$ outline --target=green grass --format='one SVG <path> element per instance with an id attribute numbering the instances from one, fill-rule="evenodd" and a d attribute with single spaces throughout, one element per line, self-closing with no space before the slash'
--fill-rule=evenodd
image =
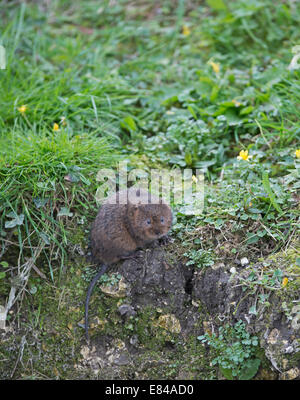
<path id="1" fill-rule="evenodd" d="M 51 132 L 45 131 L 38 134 L 31 131 L 10 131 L 0 139 L 1 152 L 0 174 L 1 178 L 0 191 L 2 240 L 5 240 L 12 228 L 17 229 L 21 260 L 23 261 L 28 252 L 22 253 L 27 244 L 31 249 L 31 257 L 34 253 L 34 247 L 40 238 L 48 246 L 58 246 L 63 253 L 67 242 L 65 227 L 67 223 L 68 216 L 79 215 L 82 210 L 88 208 L 86 204 L 87 200 L 92 201 L 91 192 L 91 186 L 96 190 L 90 179 L 94 177 L 100 167 L 111 165 L 115 157 L 110 153 L 109 144 L 106 139 L 100 139 L 94 134 L 71 135 L 63 128 L 57 132 Z M 50 267 L 52 278 L 53 274 L 50 262 Z M 64 256 L 60 261 L 64 262 Z"/>

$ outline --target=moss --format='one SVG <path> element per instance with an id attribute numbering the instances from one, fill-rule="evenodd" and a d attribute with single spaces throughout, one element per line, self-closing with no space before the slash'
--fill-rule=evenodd
<path id="1" fill-rule="evenodd" d="M 76 226 L 74 227 L 69 229 L 68 232 L 68 238 L 69 242 L 75 245 L 81 245 L 83 249 L 88 243 L 87 234 L 83 228 L 81 227 Z"/>
<path id="2" fill-rule="evenodd" d="M 285 269 L 288 268 L 292 270 L 294 270 L 299 273 L 300 269 L 300 265 L 299 267 L 296 263 L 297 256 L 298 258 L 300 254 L 300 241 L 298 240 L 294 240 L 290 245 L 290 246 L 287 250 L 283 250 L 279 252 L 273 254 L 268 257 L 268 259 L 273 261 L 280 266 Z"/>
<path id="3" fill-rule="evenodd" d="M 299 257 L 300 251 L 300 241 L 294 241 L 287 250 L 283 250 L 268 257 L 268 260 L 272 261 L 272 268 L 280 268 L 288 279 L 287 286 L 276 292 L 281 302 L 281 307 L 286 314 L 287 317 L 289 317 L 289 313 L 295 304 L 292 301 L 298 299 L 299 295 L 300 285 L 300 266 L 296 263 L 296 259 Z"/>
<path id="4" fill-rule="evenodd" d="M 216 369 L 211 367 L 207 361 L 207 352 L 204 346 L 193 336 L 190 336 L 186 342 L 179 342 L 173 347 L 149 350 L 141 354 L 136 358 L 135 363 L 137 379 L 155 379 L 162 377 L 166 379 L 217 379 L 217 373 Z"/>
<path id="5" fill-rule="evenodd" d="M 80 341 L 83 334 L 83 329 L 79 327 L 78 322 L 83 318 L 83 297 L 84 289 L 81 277 L 81 270 L 74 265 L 69 271 L 63 284 L 58 287 L 50 281 L 46 281 L 32 272 L 27 288 L 37 288 L 31 294 L 28 290 L 23 297 L 19 313 L 14 306 L 9 325 L 9 329 L 0 344 L 0 354 L 3 361 L 1 368 L 1 377 L 10 378 L 15 364 L 14 378 L 34 377 L 39 379 L 48 378 L 52 379 L 57 378 L 76 378 L 77 374 L 73 364 L 79 359 Z M 17 363 L 16 357 L 19 353 L 22 338 L 25 334 L 26 341 L 22 353 L 22 359 Z M 17 325 L 17 321 L 21 321 L 21 330 Z"/>

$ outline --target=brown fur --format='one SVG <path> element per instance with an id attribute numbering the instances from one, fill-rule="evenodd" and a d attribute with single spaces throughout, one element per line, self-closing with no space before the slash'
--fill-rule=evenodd
<path id="1" fill-rule="evenodd" d="M 166 202 L 150 194 L 146 190 L 138 189 L 130 189 L 118 192 L 116 195 L 111 196 L 105 201 L 100 209 L 92 226 L 91 233 L 91 245 L 93 261 L 97 263 L 102 262 L 107 264 L 111 264 L 132 253 L 139 247 L 143 247 L 149 243 L 167 234 L 172 224 L 172 213 L 171 209 Z"/>

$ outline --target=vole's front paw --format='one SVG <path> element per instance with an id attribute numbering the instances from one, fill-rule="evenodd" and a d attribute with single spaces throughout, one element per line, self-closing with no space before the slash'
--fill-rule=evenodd
<path id="1" fill-rule="evenodd" d="M 130 259 L 132 260 L 137 259 L 143 257 L 143 251 L 141 250 L 139 250 L 135 252 L 134 253 L 122 256 L 122 258 L 120 259 L 125 260 Z"/>
<path id="2" fill-rule="evenodd" d="M 171 240 L 170 236 L 168 235 L 164 236 L 162 238 L 158 239 L 159 245 L 167 245 Z"/>
<path id="3" fill-rule="evenodd" d="M 138 250 L 134 253 L 133 257 L 134 259 L 143 258 L 145 253 L 144 252 L 143 250 Z"/>

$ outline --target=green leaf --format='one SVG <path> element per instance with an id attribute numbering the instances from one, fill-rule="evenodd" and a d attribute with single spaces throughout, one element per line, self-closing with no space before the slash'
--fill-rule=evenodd
<path id="1" fill-rule="evenodd" d="M 198 161 L 194 164 L 195 168 L 203 169 L 207 169 L 207 167 L 211 166 L 215 164 L 216 164 L 216 160 L 211 160 L 209 161 Z"/>
<path id="2" fill-rule="evenodd" d="M 91 184 L 90 180 L 86 178 L 83 174 L 80 174 L 80 178 L 83 183 L 89 186 Z"/>
<path id="3" fill-rule="evenodd" d="M 213 102 L 217 99 L 219 91 L 219 86 L 215 85 L 214 85 L 211 92 L 210 97 L 211 102 Z"/>
<path id="4" fill-rule="evenodd" d="M 49 199 L 47 198 L 33 198 L 33 201 L 37 208 L 39 208 L 44 207 L 47 203 Z"/>
<path id="5" fill-rule="evenodd" d="M 255 208 L 250 208 L 247 210 L 251 213 L 257 214 L 262 213 L 262 210 Z"/>
<path id="6" fill-rule="evenodd" d="M 134 120 L 131 116 L 128 116 L 124 118 L 122 122 L 121 120 L 121 127 L 130 132 L 134 132 L 138 129 L 137 128 L 136 124 Z"/>
<path id="7" fill-rule="evenodd" d="M 9 264 L 7 263 L 9 262 L 3 261 L 0 263 L 0 266 L 1 264 L 3 268 L 8 268 Z"/>
<path id="8" fill-rule="evenodd" d="M 264 188 L 268 194 L 270 201 L 274 208 L 275 208 L 281 215 L 282 211 L 276 200 L 275 196 L 271 188 L 269 180 L 268 172 L 264 171 L 262 177 L 262 181 Z"/>
<path id="9" fill-rule="evenodd" d="M 224 4 L 223 0 L 206 0 L 206 3 L 212 8 L 216 10 L 224 10 L 226 9 L 226 5 Z"/>
<path id="10" fill-rule="evenodd" d="M 32 286 L 30 290 L 31 295 L 32 294 L 34 294 L 38 291 L 37 290 L 36 286 Z"/>
<path id="11" fill-rule="evenodd" d="M 161 105 L 165 106 L 169 106 L 177 102 L 178 102 L 178 97 L 179 96 L 175 95 L 173 96 L 172 96 L 164 100 L 161 104 Z"/>
<path id="12" fill-rule="evenodd" d="M 186 164 L 185 160 L 181 159 L 184 157 L 177 155 L 175 155 L 171 157 L 170 156 L 169 163 L 174 164 L 176 164 L 182 167 L 185 167 L 186 165 Z"/>
<path id="13" fill-rule="evenodd" d="M 240 115 L 246 115 L 250 113 L 254 110 L 254 107 L 253 106 L 249 106 L 244 108 L 240 111 Z"/>
<path id="14" fill-rule="evenodd" d="M 186 152 L 185 155 L 185 161 L 188 167 L 189 166 L 192 164 L 192 156 L 190 152 Z"/>
<path id="15" fill-rule="evenodd" d="M 6 274 L 6 272 L 0 272 L 0 279 L 1 279 L 5 278 Z"/>
<path id="16" fill-rule="evenodd" d="M 255 376 L 257 372 L 261 362 L 260 359 L 256 359 L 247 360 L 244 367 L 242 369 L 238 376 L 239 380 L 249 380 Z"/>
<path id="17" fill-rule="evenodd" d="M 39 235 L 46 244 L 47 245 L 51 244 L 50 243 L 50 239 L 49 236 L 45 233 L 44 232 L 40 232 L 40 233 Z"/>
<path id="18" fill-rule="evenodd" d="M 72 217 L 73 215 L 73 213 L 69 211 L 70 210 L 66 207 L 62 207 L 59 212 L 58 215 L 59 216 L 65 216 Z"/>
<path id="19" fill-rule="evenodd" d="M 250 307 L 248 312 L 250 313 L 248 314 L 252 314 L 257 315 L 256 305 L 254 305 Z"/>
<path id="20" fill-rule="evenodd" d="M 240 216 L 241 220 L 248 220 L 249 216 L 247 214 L 243 214 Z"/>
<path id="21" fill-rule="evenodd" d="M 232 372 L 232 370 L 231 369 L 227 369 L 220 366 L 220 370 L 222 374 L 225 378 L 229 380 L 233 380 L 234 378 Z"/>
<path id="22" fill-rule="evenodd" d="M 281 279 L 283 277 L 283 273 L 281 269 L 280 270 L 279 268 L 275 270 L 272 277 L 275 278 L 279 278 Z"/>
<path id="23" fill-rule="evenodd" d="M 68 181 L 74 183 L 76 183 L 80 181 L 80 178 L 78 173 L 70 172 L 69 172 L 67 176 L 64 178 Z"/>
<path id="24" fill-rule="evenodd" d="M 232 108 L 228 108 L 225 112 L 224 114 L 228 123 L 230 126 L 234 126 L 240 124 L 242 120 L 242 118 L 237 114 L 236 110 Z"/>
<path id="25" fill-rule="evenodd" d="M 10 221 L 6 221 L 5 224 L 5 228 L 13 228 L 18 225 L 22 225 L 24 220 L 24 214 L 22 214 L 18 215 L 14 213 L 12 213 L 8 214 L 9 217 L 13 217 L 14 219 Z"/>
<path id="26" fill-rule="evenodd" d="M 191 106 L 188 106 L 187 108 L 195 120 L 197 120 L 197 116 L 194 110 Z"/>

